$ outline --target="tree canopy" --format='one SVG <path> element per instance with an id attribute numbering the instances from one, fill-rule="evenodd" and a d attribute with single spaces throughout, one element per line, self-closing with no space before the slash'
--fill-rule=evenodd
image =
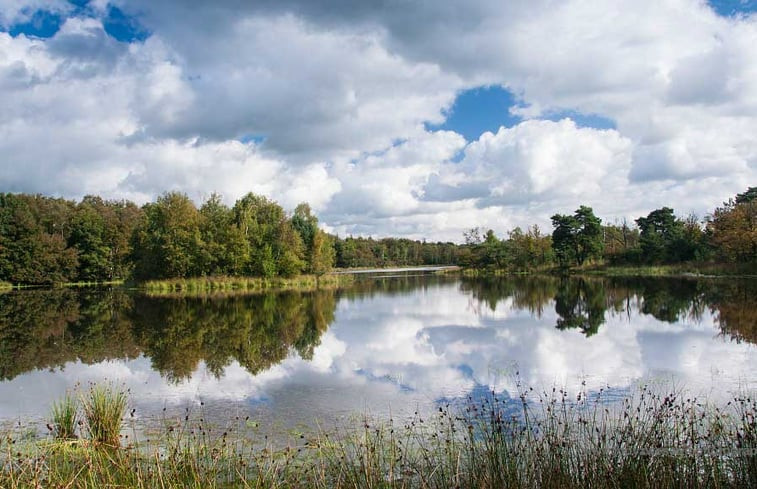
<path id="1" fill-rule="evenodd" d="M 290 216 L 276 201 L 249 192 L 229 207 L 214 193 L 198 208 L 186 194 L 171 191 L 140 207 L 129 201 L 105 200 L 96 196 L 86 196 L 79 202 L 38 195 L 0 193 L 0 281 L 18 284 L 51 284 L 76 281 L 108 281 L 134 278 L 138 280 L 220 275 L 293 276 L 302 273 L 322 275 L 334 267 L 370 267 L 457 264 L 478 269 L 522 271 L 542 269 L 554 266 L 581 266 L 599 258 L 611 263 L 668 263 L 709 260 L 738 263 L 757 263 L 757 187 L 750 187 L 716 209 L 704 223 L 695 216 L 677 217 L 672 207 L 661 207 L 635 220 L 636 228 L 625 220 L 604 226 L 591 207 L 582 205 L 571 214 L 553 214 L 551 235 L 543 235 L 538 226 L 511 229 L 501 239 L 494 230 L 475 227 L 463 233 L 464 244 L 397 238 L 341 237 L 329 235 L 319 227 L 319 220 L 307 203 L 298 204 Z"/>
<path id="2" fill-rule="evenodd" d="M 556 214 L 551 217 L 554 230 L 552 236 L 552 246 L 558 261 L 563 265 L 577 264 L 582 266 L 588 259 L 600 256 L 604 248 L 603 235 L 601 220 L 594 215 L 592 208 L 585 206 L 581 206 L 571 215 Z"/>

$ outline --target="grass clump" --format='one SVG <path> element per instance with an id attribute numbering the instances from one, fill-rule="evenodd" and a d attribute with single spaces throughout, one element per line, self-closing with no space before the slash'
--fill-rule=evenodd
<path id="1" fill-rule="evenodd" d="M 571 394 L 564 390 L 537 391 L 519 388 L 516 397 L 492 394 L 476 399 L 470 398 L 460 407 L 443 405 L 430 415 L 417 414 L 401 421 L 377 421 L 367 418 L 308 436 L 302 434 L 278 446 L 250 431 L 245 419 L 219 428 L 187 415 L 165 420 L 163 427 L 151 442 L 130 441 L 125 447 L 106 451 L 84 442 L 39 444 L 23 453 L 9 436 L 0 438 L 0 487 L 59 487 L 86 488 L 105 487 L 176 488 L 180 487 L 241 488 L 311 487 L 316 488 L 503 488 L 730 488 L 757 487 L 757 399 L 748 395 L 736 396 L 724 405 L 715 405 L 680 392 L 662 394 L 644 386 L 624 398 L 609 398 L 604 390 Z"/>
<path id="2" fill-rule="evenodd" d="M 75 397 L 71 396 L 67 393 L 62 399 L 53 403 L 51 409 L 52 429 L 56 437 L 64 440 L 77 438 L 75 433 L 78 422 L 78 403 Z"/>
<path id="3" fill-rule="evenodd" d="M 82 408 L 89 436 L 92 441 L 96 443 L 115 447 L 120 445 L 120 434 L 122 421 L 125 414 L 128 397 L 126 392 L 109 384 L 96 384 L 91 386 L 87 394 L 82 397 Z"/>

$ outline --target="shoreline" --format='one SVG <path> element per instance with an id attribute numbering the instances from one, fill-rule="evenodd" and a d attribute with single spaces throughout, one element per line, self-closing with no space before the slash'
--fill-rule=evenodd
<path id="1" fill-rule="evenodd" d="M 149 295 L 185 294 L 204 293 L 283 291 L 308 291 L 323 288 L 332 288 L 350 285 L 353 281 L 352 275 L 325 274 L 319 277 L 314 275 L 302 275 L 288 278 L 282 277 L 265 278 L 259 277 L 204 277 L 181 279 L 155 280 L 147 281 L 135 284 L 136 289 L 145 292 Z"/>
<path id="2" fill-rule="evenodd" d="M 563 268 L 556 267 L 533 270 L 514 270 L 498 269 L 492 270 L 469 268 L 462 269 L 462 275 L 471 277 L 482 276 L 582 276 L 613 277 L 631 277 L 694 278 L 757 278 L 757 264 L 727 264 L 705 263 L 683 263 L 681 264 L 634 266 L 620 265 L 591 265 L 583 267 Z"/>
<path id="3" fill-rule="evenodd" d="M 62 487 L 337 487 L 535 487 L 753 487 L 757 482 L 757 399 L 750 393 L 741 393 L 722 406 L 681 391 L 642 385 L 621 399 L 606 398 L 599 392 L 534 391 L 521 386 L 513 395 L 492 393 L 457 407 L 440 404 L 437 412 L 395 420 L 378 419 L 364 414 L 348 424 L 306 433 L 290 427 L 290 437 L 284 444 L 271 441 L 250 417 L 211 421 L 198 414 L 163 418 L 161 429 L 139 436 L 133 421 L 129 432 L 128 401 L 114 417 L 117 422 L 107 438 L 97 439 L 92 424 L 104 421 L 82 412 L 78 429 L 72 418 L 53 418 L 44 437 L 30 436 L 22 423 L 0 434 L 0 486 L 12 489 L 43 486 Z M 117 401 L 124 391 L 108 391 L 107 403 Z M 87 404 L 87 396 L 67 397 L 69 403 Z M 62 422 L 67 419 L 73 430 L 65 431 Z"/>
<path id="4" fill-rule="evenodd" d="M 582 267 L 562 268 L 554 267 L 526 270 L 468 268 L 457 265 L 385 267 L 349 268 L 335 269 L 319 277 L 305 274 L 292 277 L 218 276 L 177 278 L 140 281 L 117 280 L 104 282 L 78 282 L 43 285 L 16 284 L 0 281 L 0 292 L 30 289 L 81 288 L 111 286 L 121 286 L 155 295 L 167 293 L 250 292 L 300 290 L 305 291 L 346 286 L 352 284 L 357 276 L 374 274 L 381 278 L 388 278 L 382 274 L 413 272 L 426 272 L 433 274 L 457 275 L 465 277 L 583 276 L 614 277 L 679 278 L 710 279 L 714 278 L 757 279 L 757 264 L 680 263 L 680 264 L 632 266 L 624 265 L 589 265 Z"/>

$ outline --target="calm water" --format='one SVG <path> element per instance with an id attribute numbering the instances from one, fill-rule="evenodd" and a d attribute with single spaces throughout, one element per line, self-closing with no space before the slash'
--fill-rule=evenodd
<path id="1" fill-rule="evenodd" d="M 512 395 L 516 380 L 541 389 L 559 385 L 575 391 L 584 382 L 588 391 L 604 388 L 621 395 L 640 382 L 664 383 L 721 398 L 740 390 L 757 389 L 757 281 L 674 279 L 577 279 L 529 278 L 467 279 L 429 275 L 406 275 L 381 278 L 362 278 L 349 290 L 198 298 L 154 298 L 123 290 L 37 290 L 0 294 L 0 423 L 44 418 L 51 402 L 79 384 L 106 379 L 128 386 L 137 418 L 147 425 L 168 413 L 200 410 L 207 417 L 249 416 L 265 426 L 288 428 L 322 422 L 326 424 L 361 413 L 400 415 L 418 410 L 424 411 L 491 391 Z"/>

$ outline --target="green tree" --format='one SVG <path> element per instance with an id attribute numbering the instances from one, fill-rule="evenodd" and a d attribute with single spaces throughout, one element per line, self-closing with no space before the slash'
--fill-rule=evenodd
<path id="1" fill-rule="evenodd" d="M 335 257 L 335 252 L 333 243 L 329 236 L 319 229 L 317 216 L 313 215 L 310 206 L 306 203 L 301 203 L 296 207 L 291 220 L 292 227 L 296 230 L 303 243 L 305 251 L 306 271 L 319 276 L 330 271 L 334 265 Z"/>
<path id="2" fill-rule="evenodd" d="M 277 268 L 280 275 L 285 276 L 294 276 L 303 272 L 307 265 L 305 258 L 305 248 L 299 235 L 287 218 L 279 223 L 278 234 L 278 240 L 274 243 L 275 257 Z"/>
<path id="3" fill-rule="evenodd" d="M 77 207 L 74 215 L 72 233 L 70 239 L 71 243 L 78 250 L 78 279 L 86 281 L 103 281 L 111 278 L 113 266 L 110 247 L 106 241 L 107 235 L 104 213 L 104 202 L 99 197 L 87 196 Z"/>
<path id="4" fill-rule="evenodd" d="M 313 215 L 309 204 L 305 203 L 300 203 L 295 209 L 291 219 L 292 226 L 293 226 L 300 236 L 307 250 L 311 250 L 314 238 L 318 229 L 318 221 L 317 217 Z"/>
<path id="5" fill-rule="evenodd" d="M 559 262 L 564 266 L 575 263 L 581 266 L 589 259 L 600 256 L 604 248 L 601 220 L 594 215 L 592 208 L 585 206 L 581 206 L 571 215 L 564 215 L 556 214 L 551 218 L 554 229 L 552 235 L 552 247 Z"/>
<path id="6" fill-rule="evenodd" d="M 735 262 L 752 262 L 757 261 L 757 187 L 750 187 L 747 191 L 724 203 L 722 207 L 717 208 L 707 223 L 707 234 L 710 242 L 719 258 L 726 261 Z"/>
<path id="7" fill-rule="evenodd" d="M 277 275 L 291 276 L 300 273 L 305 268 L 304 255 L 304 246 L 301 238 L 286 216 L 283 209 L 276 203 L 262 196 L 249 193 L 236 202 L 233 208 L 235 223 L 249 245 L 250 258 L 246 273 L 270 277 Z"/>
<path id="8" fill-rule="evenodd" d="M 518 270 L 526 270 L 540 267 L 549 263 L 552 259 L 551 240 L 550 236 L 543 236 L 538 226 L 533 224 L 525 233 L 519 226 L 508 233 L 507 247 L 508 263 L 509 267 Z"/>
<path id="9" fill-rule="evenodd" d="M 333 267 L 335 259 L 335 251 L 330 236 L 321 230 L 317 230 L 313 238 L 310 256 L 309 272 L 319 277 L 324 274 L 329 272 Z"/>
<path id="10" fill-rule="evenodd" d="M 480 245 L 481 249 L 480 257 L 482 266 L 497 269 L 501 269 L 505 267 L 507 256 L 507 250 L 504 242 L 497 238 L 493 230 L 489 229 L 486 233 L 482 244 Z"/>
<path id="11" fill-rule="evenodd" d="M 158 278 L 173 278 L 200 275 L 203 269 L 203 245 L 200 228 L 201 216 L 194 204 L 185 193 L 171 192 L 162 195 L 156 202 L 144 205 L 144 219 L 139 228 L 135 231 L 134 244 L 135 275 L 141 279 Z"/>
<path id="12" fill-rule="evenodd" d="M 116 201 L 103 201 L 98 198 L 94 198 L 98 203 L 97 208 L 103 219 L 104 230 L 103 241 L 108 250 L 108 276 L 102 278 L 110 280 L 130 277 L 133 267 L 131 259 L 131 240 L 135 229 L 142 220 L 143 216 L 142 209 L 132 202 L 124 200 Z M 88 197 L 84 197 L 83 203 L 88 201 Z"/>
<path id="13" fill-rule="evenodd" d="M 50 284 L 70 281 L 76 279 L 78 264 L 77 250 L 69 246 L 74 208 L 73 202 L 36 195 L 10 194 L 0 194 L 0 280 L 22 284 Z"/>
<path id="14" fill-rule="evenodd" d="M 200 229 L 203 246 L 202 255 L 202 273 L 209 275 L 239 275 L 243 273 L 245 266 L 249 260 L 249 246 L 247 242 L 234 221 L 234 214 L 231 209 L 222 202 L 220 195 L 213 193 L 200 209 L 201 222 Z"/>
<path id="15" fill-rule="evenodd" d="M 699 224 L 698 219 L 694 216 L 690 216 L 686 221 L 676 218 L 673 209 L 668 207 L 664 207 L 653 211 L 646 217 L 641 217 L 636 220 L 640 230 L 639 242 L 642 255 L 646 261 L 656 263 L 666 263 L 686 261 L 701 258 L 704 253 L 704 235 Z"/>
<path id="16" fill-rule="evenodd" d="M 757 201 L 757 187 L 750 187 L 744 192 L 736 195 L 735 200 L 735 204 L 742 204 L 749 203 Z"/>

